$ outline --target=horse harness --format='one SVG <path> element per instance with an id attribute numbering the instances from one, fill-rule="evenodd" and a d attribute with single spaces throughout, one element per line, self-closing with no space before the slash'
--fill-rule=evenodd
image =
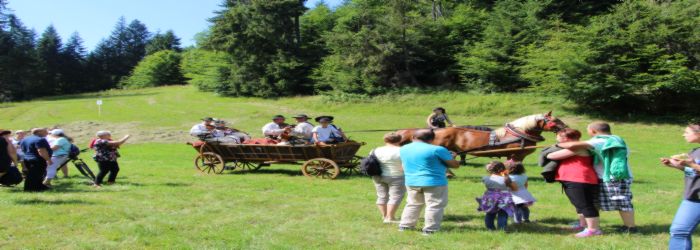
<path id="1" fill-rule="evenodd" d="M 525 148 L 526 141 L 537 143 L 546 140 L 541 135 L 529 133 L 529 131 L 521 131 L 516 128 L 510 124 L 505 124 L 504 128 L 507 136 L 509 134 L 516 137 L 505 140 L 499 139 L 498 135 L 496 130 L 491 130 L 489 137 L 489 143 L 483 146 L 467 150 L 457 153 L 459 154 L 463 154 L 475 151 L 482 150 L 493 147 L 497 147 L 514 143 L 519 142 L 521 149 Z M 541 128 L 539 131 L 541 132 Z"/>

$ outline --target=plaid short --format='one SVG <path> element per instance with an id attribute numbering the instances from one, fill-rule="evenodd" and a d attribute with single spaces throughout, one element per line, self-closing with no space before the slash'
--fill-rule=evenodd
<path id="1" fill-rule="evenodd" d="M 600 193 L 598 202 L 598 206 L 601 210 L 606 211 L 633 211 L 633 206 L 632 202 L 633 196 L 631 190 L 632 179 L 615 181 L 605 182 L 601 182 L 600 187 Z"/>

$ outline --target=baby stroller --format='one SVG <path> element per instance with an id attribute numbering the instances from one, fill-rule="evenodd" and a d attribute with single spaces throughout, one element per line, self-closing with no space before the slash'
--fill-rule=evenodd
<path id="1" fill-rule="evenodd" d="M 84 161 L 84 160 L 78 157 L 82 152 L 87 152 L 88 148 L 80 150 L 75 144 L 71 145 L 71 149 L 69 154 L 68 161 L 72 162 L 75 167 L 82 175 L 90 180 L 90 184 L 94 184 L 96 178 L 94 174 L 89 167 Z M 67 162 L 59 168 L 67 167 Z"/>

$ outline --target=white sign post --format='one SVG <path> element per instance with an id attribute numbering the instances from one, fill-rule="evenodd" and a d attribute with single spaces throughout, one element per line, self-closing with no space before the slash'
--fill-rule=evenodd
<path id="1" fill-rule="evenodd" d="M 96 102 L 96 103 L 98 107 L 98 116 L 101 116 L 101 108 L 103 104 L 103 101 L 100 99 L 99 98 Z"/>

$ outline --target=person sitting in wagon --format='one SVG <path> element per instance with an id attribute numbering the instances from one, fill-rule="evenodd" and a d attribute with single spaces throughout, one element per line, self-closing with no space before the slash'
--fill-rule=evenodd
<path id="1" fill-rule="evenodd" d="M 263 126 L 262 129 L 263 135 L 267 138 L 275 140 L 281 140 L 292 131 L 292 127 L 285 123 L 285 117 L 281 115 L 277 115 L 272 118 L 272 122 L 269 123 Z"/>
<path id="2" fill-rule="evenodd" d="M 215 127 L 214 137 L 219 139 L 219 141 L 226 142 L 234 143 L 238 144 L 250 139 L 250 136 L 246 133 L 236 129 L 228 127 L 226 121 L 222 120 L 215 120 Z"/>
<path id="3" fill-rule="evenodd" d="M 316 144 L 319 145 L 335 144 L 347 141 L 348 140 L 344 133 L 335 126 L 331 124 L 332 120 L 332 117 L 326 116 L 322 116 L 315 119 L 321 124 L 312 130 L 313 134 L 313 139 Z"/>
<path id="4" fill-rule="evenodd" d="M 297 122 L 292 131 L 292 136 L 297 140 L 295 141 L 300 142 L 303 144 L 311 142 L 313 137 L 313 133 L 314 125 L 308 122 L 309 117 L 303 113 L 298 115 L 294 116 Z"/>
<path id="5" fill-rule="evenodd" d="M 212 133 L 214 127 L 213 126 L 214 119 L 210 117 L 206 117 L 202 119 L 202 123 L 198 124 L 195 125 L 191 128 L 190 133 L 191 136 L 199 138 L 200 140 L 204 140 L 213 136 Z"/>

